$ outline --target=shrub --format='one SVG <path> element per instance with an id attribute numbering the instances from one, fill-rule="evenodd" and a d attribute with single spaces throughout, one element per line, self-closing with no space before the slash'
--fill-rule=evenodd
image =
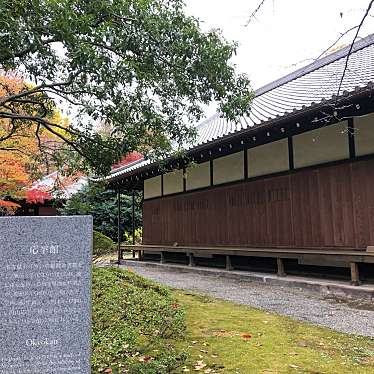
<path id="1" fill-rule="evenodd" d="M 62 215 L 93 215 L 94 229 L 104 234 L 113 240 L 117 240 L 118 215 L 117 192 L 114 190 L 107 189 L 107 187 L 100 184 L 91 182 L 80 191 L 70 197 L 66 202 L 64 206 L 60 211 Z M 132 225 L 132 197 L 122 193 L 121 198 L 121 227 L 120 232 L 131 231 Z M 135 227 L 141 227 L 141 204 L 142 198 L 140 193 L 136 193 L 135 220 Z"/>
<path id="2" fill-rule="evenodd" d="M 142 242 L 142 228 L 140 227 L 136 229 L 135 230 L 135 244 L 141 244 Z M 131 245 L 133 242 L 132 232 L 125 231 L 123 237 L 125 243 Z"/>
<path id="3" fill-rule="evenodd" d="M 101 256 L 107 254 L 109 254 L 115 251 L 115 244 L 112 240 L 112 239 L 97 231 L 94 231 L 93 236 L 93 255 L 96 256 Z"/>
<path id="4" fill-rule="evenodd" d="M 100 373 L 111 368 L 111 373 L 150 374 L 158 374 L 169 373 L 176 367 L 182 364 L 186 357 L 185 353 L 177 351 L 169 339 L 175 339 L 183 337 L 185 331 L 184 312 L 176 302 L 167 288 L 142 278 L 130 272 L 114 268 L 95 268 L 93 272 L 93 320 L 92 343 L 92 373 Z"/>

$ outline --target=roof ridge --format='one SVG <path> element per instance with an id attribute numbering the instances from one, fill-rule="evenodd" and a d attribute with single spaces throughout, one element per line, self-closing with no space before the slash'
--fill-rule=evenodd
<path id="1" fill-rule="evenodd" d="M 351 45 L 349 45 L 341 49 L 317 60 L 286 75 L 255 90 L 255 98 L 269 91 L 285 84 L 291 81 L 301 77 L 322 67 L 332 63 L 342 58 L 347 56 Z M 373 44 L 374 44 L 374 34 L 371 34 L 360 40 L 354 43 L 351 53 L 356 52 Z"/>

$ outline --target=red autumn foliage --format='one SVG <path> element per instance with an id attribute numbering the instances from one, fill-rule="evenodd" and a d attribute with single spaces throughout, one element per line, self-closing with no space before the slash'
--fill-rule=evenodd
<path id="1" fill-rule="evenodd" d="M 18 204 L 10 201 L 0 200 L 0 207 L 11 208 L 18 208 L 21 206 Z"/>
<path id="2" fill-rule="evenodd" d="M 122 166 L 125 166 L 135 161 L 143 159 L 143 155 L 141 153 L 137 152 L 132 152 L 126 156 L 119 162 L 116 164 L 112 165 L 112 169 L 114 169 L 118 168 Z"/>
<path id="3" fill-rule="evenodd" d="M 43 204 L 45 200 L 50 200 L 53 198 L 51 194 L 47 192 L 35 188 L 27 190 L 26 195 L 26 201 L 29 203 L 39 203 Z"/>

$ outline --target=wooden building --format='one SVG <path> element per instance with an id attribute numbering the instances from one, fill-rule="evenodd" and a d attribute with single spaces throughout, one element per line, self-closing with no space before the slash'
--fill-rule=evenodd
<path id="1" fill-rule="evenodd" d="M 138 160 L 124 167 L 113 170 L 109 177 L 110 183 L 118 189 L 144 190 L 143 217 L 143 246 L 131 248 L 159 256 L 161 260 L 188 260 L 191 266 L 195 263 L 208 264 L 214 260 L 230 269 L 248 263 L 273 264 L 279 275 L 298 267 L 304 272 L 323 266 L 327 273 L 350 271 L 353 284 L 359 284 L 359 270 L 368 277 L 374 272 L 374 168 L 374 34 L 355 43 L 346 68 L 348 46 L 257 90 L 249 118 L 241 118 L 239 123 L 228 122 L 217 114 L 198 125 L 198 139 L 187 151 L 189 161 L 170 158 L 162 165 L 145 160 Z"/>

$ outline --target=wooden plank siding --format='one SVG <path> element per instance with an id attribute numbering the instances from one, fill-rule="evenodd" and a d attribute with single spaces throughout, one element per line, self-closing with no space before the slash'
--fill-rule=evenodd
<path id="1" fill-rule="evenodd" d="M 143 208 L 143 220 L 144 224 L 143 243 L 148 244 L 207 246 L 228 246 L 306 248 L 333 248 L 366 250 L 367 245 L 374 245 L 374 160 L 370 159 L 301 170 L 284 175 L 240 182 L 227 186 L 216 187 L 177 195 L 144 201 Z"/>

